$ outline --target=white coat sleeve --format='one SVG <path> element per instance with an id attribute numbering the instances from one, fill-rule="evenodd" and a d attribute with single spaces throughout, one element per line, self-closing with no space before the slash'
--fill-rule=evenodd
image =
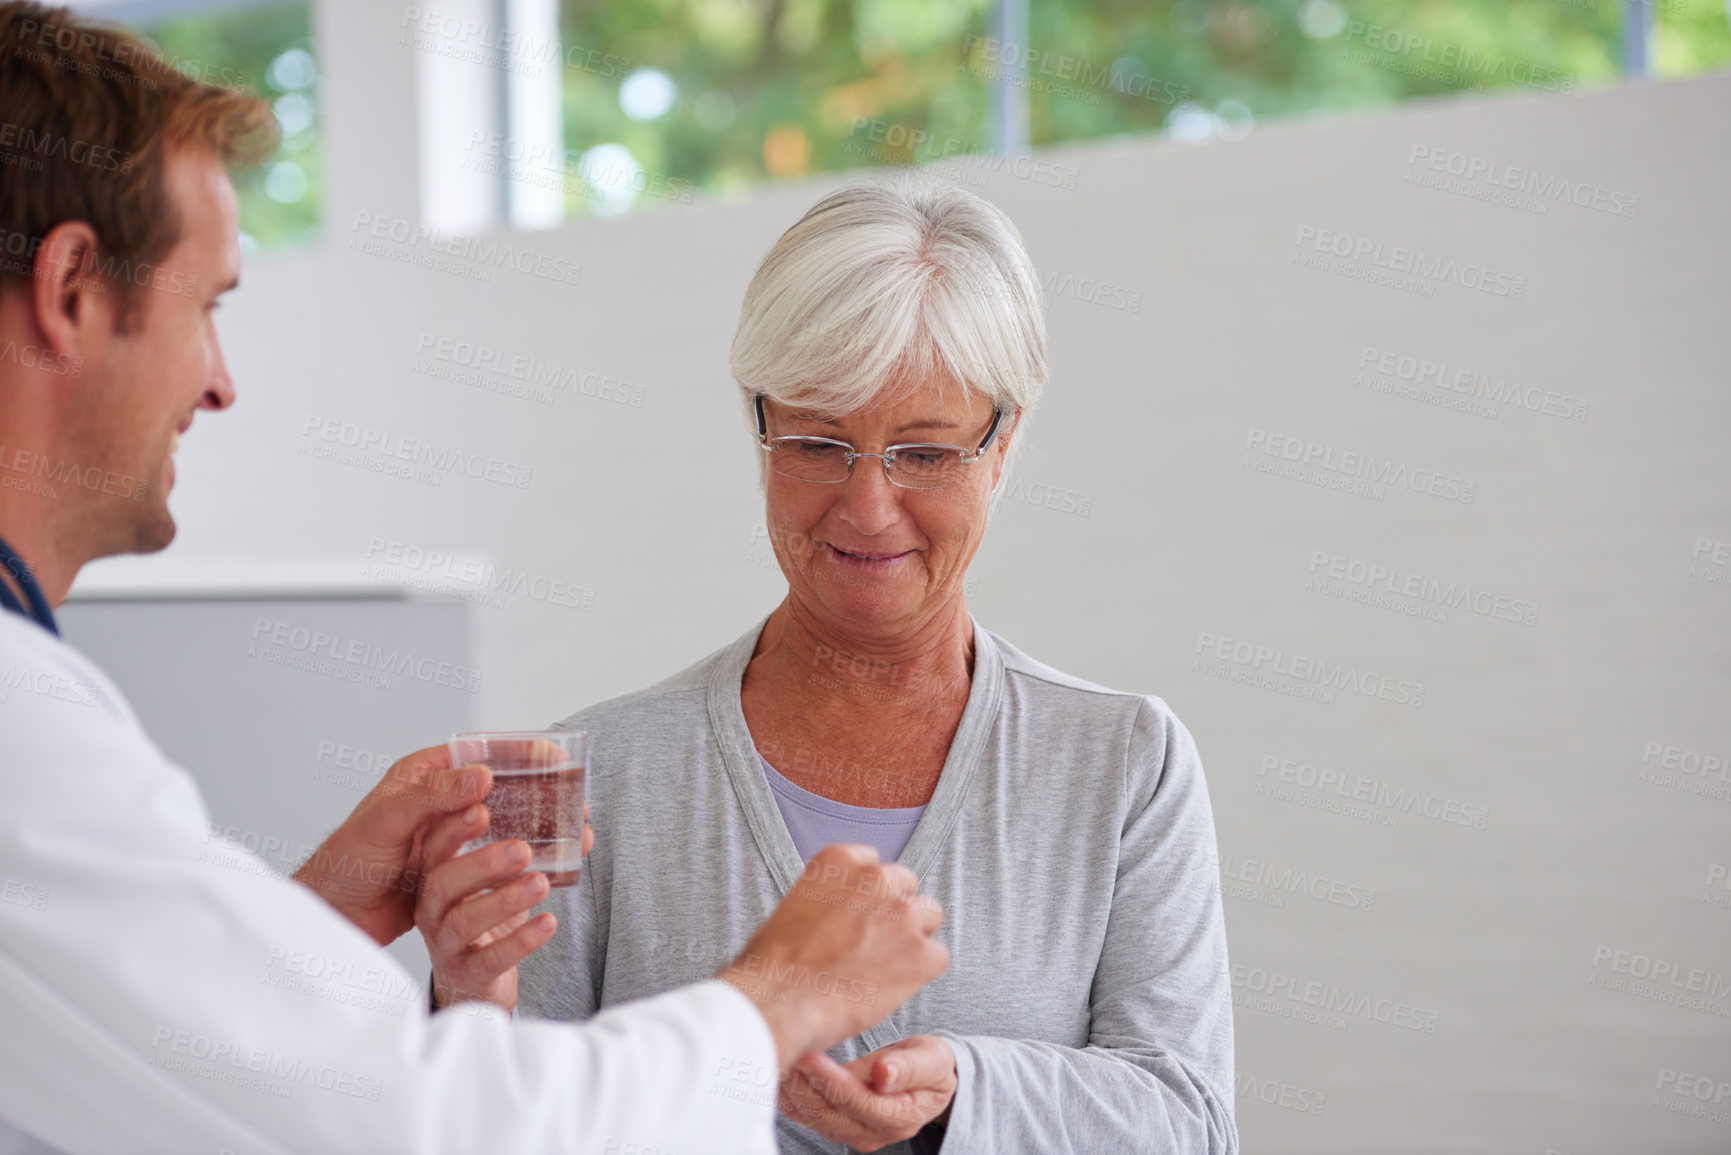
<path id="1" fill-rule="evenodd" d="M 730 985 L 713 981 L 608 1010 L 581 1025 L 510 1021 L 494 1007 L 463 1007 L 428 1017 L 424 991 L 398 963 L 311 893 L 212 830 L 196 785 L 150 742 L 120 696 L 94 666 L 35 626 L 0 612 L 0 686 L 0 1114 L 1 1118 L 66 1153 L 331 1153 L 618 1152 L 633 1155 L 773 1151 L 775 1044 L 757 1010 Z M 770 1072 L 767 1090 L 741 1096 L 741 1070 Z"/>

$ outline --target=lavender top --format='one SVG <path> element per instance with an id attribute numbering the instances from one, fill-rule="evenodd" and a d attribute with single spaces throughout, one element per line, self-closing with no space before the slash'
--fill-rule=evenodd
<path id="1" fill-rule="evenodd" d="M 807 862 L 824 847 L 838 843 L 860 843 L 876 847 L 881 862 L 896 862 L 927 808 L 923 805 L 903 808 L 868 808 L 842 803 L 805 790 L 781 775 L 759 753 L 758 758 L 763 768 L 776 804 L 801 859 Z"/>

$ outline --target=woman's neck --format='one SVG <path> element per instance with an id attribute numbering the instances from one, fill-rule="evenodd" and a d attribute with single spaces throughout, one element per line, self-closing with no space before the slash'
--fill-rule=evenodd
<path id="1" fill-rule="evenodd" d="M 959 594 L 917 622 L 891 630 L 853 628 L 814 613 L 791 594 L 766 622 L 751 663 L 773 689 L 809 701 L 824 699 L 867 707 L 926 706 L 949 696 L 966 701 L 973 662 L 973 625 Z"/>

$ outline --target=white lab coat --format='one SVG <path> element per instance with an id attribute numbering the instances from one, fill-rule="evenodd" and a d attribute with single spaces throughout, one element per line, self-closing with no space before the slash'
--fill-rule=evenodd
<path id="1" fill-rule="evenodd" d="M 83 656 L 22 616 L 0 610 L 0 1149 L 43 1149 L 10 1132 L 7 1122 L 53 1150 L 104 1155 L 162 1152 L 203 1155 L 584 1152 L 689 1155 L 699 1152 L 774 1152 L 774 1041 L 751 1002 L 727 984 L 710 982 L 604 1012 L 582 1025 L 511 1021 L 494 1007 L 459 1007 L 429 1017 L 421 989 L 400 965 L 305 887 L 283 879 L 237 845 L 214 835 L 196 784 L 155 747 L 116 688 Z"/>

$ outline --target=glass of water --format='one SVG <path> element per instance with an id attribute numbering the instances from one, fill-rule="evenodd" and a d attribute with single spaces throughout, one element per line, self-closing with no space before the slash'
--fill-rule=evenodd
<path id="1" fill-rule="evenodd" d="M 495 841 L 518 839 L 527 842 L 533 855 L 526 871 L 543 871 L 554 888 L 576 883 L 581 865 L 588 735 L 582 730 L 479 732 L 453 735 L 448 743 L 452 767 L 486 764 L 494 779 L 485 801 L 492 817 L 486 834 L 464 846 L 465 853 Z"/>

